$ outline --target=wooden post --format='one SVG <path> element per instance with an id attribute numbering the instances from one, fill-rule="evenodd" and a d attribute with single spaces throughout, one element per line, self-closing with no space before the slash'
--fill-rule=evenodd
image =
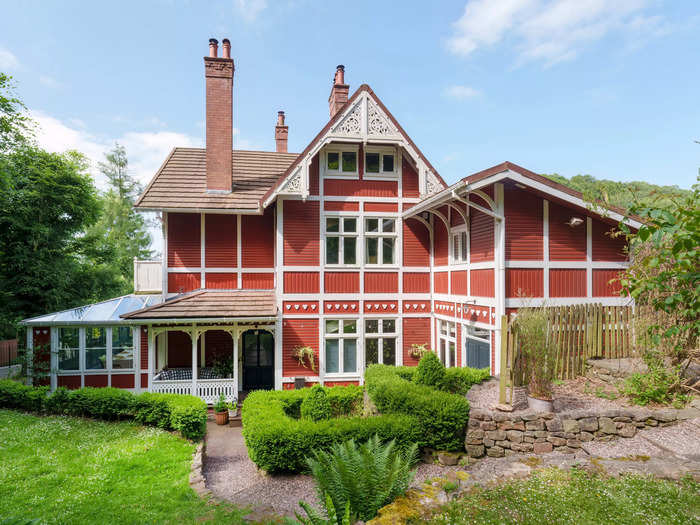
<path id="1" fill-rule="evenodd" d="M 191 395 L 196 396 L 197 394 L 197 344 L 198 338 L 196 328 L 196 324 L 193 323 L 190 333 L 191 333 L 192 347 L 192 376 Z"/>
<path id="2" fill-rule="evenodd" d="M 499 390 L 499 403 L 504 404 L 506 401 L 506 383 L 508 376 L 508 372 L 512 367 L 512 360 L 510 364 L 510 369 L 508 366 L 508 346 L 509 348 L 508 342 L 510 338 L 508 328 L 508 320 L 507 316 L 503 315 L 501 317 L 501 360 L 500 367 Z"/>

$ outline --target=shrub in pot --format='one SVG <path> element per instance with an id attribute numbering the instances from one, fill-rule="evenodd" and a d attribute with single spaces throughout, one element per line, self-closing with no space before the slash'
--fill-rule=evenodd
<path id="1" fill-rule="evenodd" d="M 549 337 L 549 316 L 547 310 L 541 306 L 534 308 L 521 308 L 516 317 L 514 327 L 517 334 L 524 362 L 524 376 L 528 384 L 528 392 L 530 400 L 531 408 L 535 408 L 532 404 L 538 404 L 538 400 L 546 402 L 540 408 L 544 410 L 551 410 L 551 404 L 553 397 L 553 382 L 556 366 L 554 349 Z"/>
<path id="2" fill-rule="evenodd" d="M 226 402 L 223 392 L 217 401 L 214 405 L 214 409 L 216 421 L 217 425 L 224 425 L 228 424 L 229 420 L 229 411 L 232 407 L 230 403 Z"/>

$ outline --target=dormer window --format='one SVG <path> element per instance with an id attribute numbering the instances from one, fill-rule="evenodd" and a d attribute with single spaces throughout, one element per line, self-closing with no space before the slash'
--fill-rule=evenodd
<path id="1" fill-rule="evenodd" d="M 397 176 L 395 150 L 392 148 L 380 148 L 368 146 L 365 152 L 365 167 L 364 171 L 367 178 L 393 178 Z"/>
<path id="2" fill-rule="evenodd" d="M 354 178 L 358 176 L 358 152 L 356 147 L 350 146 L 332 147 L 326 151 L 326 162 L 325 167 L 327 176 L 345 178 Z"/>

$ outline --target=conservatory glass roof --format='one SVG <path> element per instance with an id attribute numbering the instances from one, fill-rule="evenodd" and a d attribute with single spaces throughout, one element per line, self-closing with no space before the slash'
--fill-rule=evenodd
<path id="1" fill-rule="evenodd" d="M 153 306 L 162 302 L 164 297 L 160 294 L 144 295 L 131 294 L 100 302 L 54 313 L 22 320 L 22 325 L 39 325 L 43 326 L 52 325 L 93 324 L 123 324 L 127 322 L 120 315 L 133 311 Z"/>

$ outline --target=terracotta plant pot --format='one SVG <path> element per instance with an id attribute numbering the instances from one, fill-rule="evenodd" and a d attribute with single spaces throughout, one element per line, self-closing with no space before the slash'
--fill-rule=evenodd
<path id="1" fill-rule="evenodd" d="M 226 411 L 220 412 L 216 412 L 215 415 L 217 425 L 224 425 L 228 424 L 229 420 L 229 412 L 227 409 Z"/>

